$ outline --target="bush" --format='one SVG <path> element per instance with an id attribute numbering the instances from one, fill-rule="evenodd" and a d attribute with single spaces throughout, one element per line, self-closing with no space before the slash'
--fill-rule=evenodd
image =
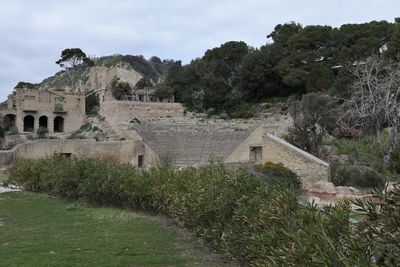
<path id="1" fill-rule="evenodd" d="M 400 173 L 400 147 L 398 147 L 392 154 L 391 162 L 390 163 L 389 170 L 394 171 L 392 172 Z"/>
<path id="2" fill-rule="evenodd" d="M 233 109 L 229 110 L 229 116 L 232 118 L 252 118 L 256 115 L 257 111 L 255 105 L 245 104 L 242 103 L 234 107 Z"/>
<path id="3" fill-rule="evenodd" d="M 97 116 L 98 113 L 100 108 L 100 99 L 98 94 L 96 93 L 92 93 L 92 94 L 86 97 L 85 100 L 85 112 L 89 117 L 93 117 Z"/>
<path id="4" fill-rule="evenodd" d="M 47 138 L 48 130 L 47 128 L 40 126 L 37 130 L 37 135 L 39 139 L 43 139 Z"/>
<path id="5" fill-rule="evenodd" d="M 290 107 L 290 114 L 293 118 L 293 124 L 289 129 L 288 139 L 292 144 L 315 155 L 319 154 L 319 148 L 322 143 L 324 135 L 330 130 L 336 122 L 336 118 L 337 114 L 335 101 L 329 97 L 321 94 L 312 93 L 304 95 L 300 101 L 293 102 Z"/>
<path id="6" fill-rule="evenodd" d="M 350 139 L 363 137 L 362 136 L 362 131 L 358 129 L 352 128 L 349 127 L 348 124 L 344 123 L 341 123 L 340 125 L 333 130 L 332 135 L 337 138 L 346 138 Z"/>
<path id="7" fill-rule="evenodd" d="M 251 110 L 247 110 L 249 111 L 243 111 L 233 112 L 228 115 L 232 118 L 253 118 L 255 116 L 255 112 Z"/>
<path id="8" fill-rule="evenodd" d="M 86 139 L 86 138 L 85 136 L 78 133 L 73 133 L 66 138 L 68 139 Z"/>
<path id="9" fill-rule="evenodd" d="M 267 185 L 259 179 L 247 175 L 244 171 L 231 172 L 216 163 L 197 169 L 176 170 L 163 166 L 146 170 L 139 170 L 127 164 L 120 165 L 100 160 L 68 158 L 56 156 L 48 159 L 18 161 L 9 171 L 11 182 L 23 185 L 25 189 L 38 192 L 45 192 L 63 197 L 84 199 L 90 202 L 106 205 L 114 205 L 162 213 L 174 218 L 177 224 L 187 228 L 209 244 L 239 261 L 241 265 L 262 266 L 372 266 L 379 260 L 385 265 L 399 265 L 399 246 L 399 220 L 388 219 L 394 215 L 391 211 L 400 209 L 400 192 L 394 192 L 393 201 L 381 201 L 357 204 L 365 210 L 368 221 L 351 227 L 349 223 L 350 210 L 348 205 L 329 206 L 318 210 L 315 206 L 299 202 L 299 192 L 277 185 Z M 269 163 L 258 167 L 260 171 L 288 174 L 287 170 L 280 164 Z M 364 205 L 379 205 L 384 213 L 376 213 L 376 207 L 371 209 Z M 382 235 L 376 237 L 377 225 Z"/>
<path id="10" fill-rule="evenodd" d="M 217 114 L 217 111 L 213 108 L 209 108 L 206 112 L 208 118 L 210 118 L 212 116 Z"/>
<path id="11" fill-rule="evenodd" d="M 293 172 L 287 168 L 281 163 L 266 162 L 266 163 L 254 166 L 257 171 L 263 174 L 263 181 L 270 185 L 276 185 L 285 186 L 297 189 L 301 189 L 301 183 L 298 176 Z"/>
<path id="12" fill-rule="evenodd" d="M 335 185 L 340 186 L 348 186 L 369 187 L 377 187 L 381 186 L 384 182 L 381 174 L 370 168 L 355 165 L 347 164 L 341 164 L 336 166 L 333 166 L 332 171 L 332 181 Z"/>

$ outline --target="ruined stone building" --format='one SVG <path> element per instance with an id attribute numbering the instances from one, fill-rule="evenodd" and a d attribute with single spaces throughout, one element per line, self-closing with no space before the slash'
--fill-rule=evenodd
<path id="1" fill-rule="evenodd" d="M 46 129 L 50 134 L 70 133 L 80 128 L 85 118 L 85 98 L 83 94 L 75 93 L 67 93 L 63 91 L 56 91 L 21 88 L 15 88 L 14 93 L 10 95 L 4 107 L 0 111 L 0 115 L 3 119 L 3 127 L 6 131 L 15 126 L 19 134 L 29 134 L 36 133 L 39 128 Z"/>
<path id="2" fill-rule="evenodd" d="M 229 121 L 192 118 L 185 116 L 184 107 L 179 103 L 173 103 L 173 99 L 165 102 L 159 102 L 152 98 L 151 92 L 147 90 L 138 91 L 136 95 L 124 100 L 115 100 L 107 90 L 99 90 L 100 108 L 99 113 L 102 123 L 117 133 L 119 137 L 118 141 L 105 141 L 97 142 L 92 139 L 66 139 L 68 133 L 72 133 L 80 128 L 87 120 L 85 113 L 85 95 L 64 91 L 17 88 L 7 101 L 7 105 L 0 110 L 4 129 L 16 128 L 21 135 L 34 135 L 40 128 L 47 129 L 50 134 L 62 139 L 46 139 L 26 142 L 18 145 L 10 150 L 0 152 L 0 167 L 10 165 L 17 158 L 35 158 L 49 156 L 55 153 L 61 153 L 83 157 L 97 157 L 131 164 L 141 168 L 147 168 L 166 160 L 178 167 L 200 166 L 206 164 L 211 159 L 217 159 L 226 164 L 255 164 L 267 161 L 280 162 L 299 175 L 306 188 L 316 181 L 329 179 L 330 170 L 328 164 L 299 149 L 294 147 L 278 137 L 287 130 L 287 123 L 283 123 L 278 120 L 233 120 Z"/>
<path id="3" fill-rule="evenodd" d="M 132 94 L 128 95 L 124 95 L 122 96 L 122 100 L 127 101 L 148 102 L 155 102 L 174 103 L 175 101 L 174 96 L 172 95 L 166 98 L 162 99 L 158 97 L 154 96 L 155 90 L 154 88 L 142 88 L 144 89 L 139 89 L 133 90 Z"/>

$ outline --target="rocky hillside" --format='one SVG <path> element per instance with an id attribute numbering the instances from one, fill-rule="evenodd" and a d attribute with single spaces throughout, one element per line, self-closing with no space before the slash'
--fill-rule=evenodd
<path id="1" fill-rule="evenodd" d="M 164 80 L 169 67 L 173 61 L 166 60 L 162 60 L 157 57 L 153 57 L 147 60 L 142 56 L 122 55 L 115 55 L 113 56 L 100 57 L 93 59 L 96 64 L 92 67 L 87 66 L 79 68 L 76 73 L 77 77 L 77 90 L 84 92 L 90 91 L 107 87 L 115 76 L 119 77 L 120 81 L 129 83 L 133 88 L 139 80 L 144 77 L 149 79 L 152 83 L 156 84 Z M 36 86 L 43 89 L 48 88 L 70 91 L 71 89 L 69 76 L 63 71 L 61 71 L 43 81 Z"/>

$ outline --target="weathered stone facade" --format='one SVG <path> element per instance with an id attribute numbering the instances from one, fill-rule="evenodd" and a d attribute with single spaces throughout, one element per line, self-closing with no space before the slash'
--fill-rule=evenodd
<path id="1" fill-rule="evenodd" d="M 304 188 L 307 189 L 317 181 L 330 181 L 330 166 L 329 164 L 302 150 L 290 144 L 272 133 L 280 129 L 272 126 L 261 126 L 253 131 L 246 140 L 243 141 L 225 160 L 226 163 L 255 163 L 257 164 L 269 161 L 276 163 L 282 163 L 286 167 L 298 175 Z"/>
<path id="2" fill-rule="evenodd" d="M 210 158 L 217 158 L 227 164 L 255 164 L 269 161 L 282 163 L 299 176 L 305 190 L 317 181 L 327 181 L 331 178 L 329 164 L 289 144 L 278 136 L 287 131 L 288 122 L 285 118 L 245 120 L 212 120 L 189 118 L 185 117 L 183 106 L 179 103 L 131 101 L 118 101 L 112 98 L 107 90 L 100 90 L 100 116 L 116 134 L 116 140 L 123 139 L 128 141 L 111 141 L 97 142 L 93 140 L 68 140 L 62 139 L 29 141 L 16 146 L 10 150 L 0 152 L 0 167 L 8 166 L 20 158 L 38 158 L 60 153 L 82 157 L 96 157 L 130 164 L 140 167 L 150 167 L 164 160 L 168 160 L 177 167 L 199 166 L 208 162 Z M 3 125 L 6 129 L 15 126 L 22 135 L 37 132 L 40 127 L 45 128 L 53 135 L 71 133 L 79 129 L 85 120 L 85 95 L 78 93 L 20 88 L 7 100 L 7 107 L 0 110 Z M 18 142 L 17 137 L 11 137 L 7 142 Z"/>
<path id="3" fill-rule="evenodd" d="M 297 174 L 302 182 L 303 188 L 308 189 L 317 181 L 330 181 L 330 164 L 294 146 L 274 135 L 270 134 L 266 134 L 263 139 L 262 154 L 263 161 L 269 161 L 277 163 L 283 163 L 288 168 Z"/>
<path id="4" fill-rule="evenodd" d="M 15 125 L 19 133 L 36 133 L 40 126 L 52 134 L 65 133 L 70 133 L 80 128 L 85 118 L 85 98 L 83 94 L 75 93 L 66 93 L 62 91 L 55 91 L 20 88 L 16 88 L 13 95 L 10 96 L 7 102 L 7 107 L 0 111 L 4 128 L 7 129 Z"/>
<path id="5" fill-rule="evenodd" d="M 115 100 L 113 101 L 105 101 L 101 103 L 100 110 L 100 115 L 104 116 L 109 122 L 128 121 L 135 118 L 148 118 L 171 117 L 184 117 L 184 109 L 181 103 L 176 103 L 151 102 L 129 101 L 119 101 Z"/>
<path id="6" fill-rule="evenodd" d="M 83 158 L 85 157 L 100 158 L 107 160 L 123 163 L 129 163 L 135 166 L 139 166 L 138 157 L 142 155 L 144 160 L 142 167 L 151 166 L 152 162 L 151 152 L 143 142 L 137 141 L 111 141 L 97 142 L 92 139 L 57 140 L 53 139 L 49 139 L 47 140 L 38 140 L 17 145 L 13 149 L 6 151 L 0 151 L 0 166 L 4 167 L 9 166 L 17 159 L 35 159 L 50 156 L 56 153 L 60 154 L 71 155 Z"/>

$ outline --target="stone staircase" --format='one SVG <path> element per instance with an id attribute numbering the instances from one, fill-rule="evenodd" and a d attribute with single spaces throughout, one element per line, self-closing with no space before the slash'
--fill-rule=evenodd
<path id="1" fill-rule="evenodd" d="M 250 135 L 254 127 L 243 128 L 239 128 L 234 125 L 200 124 L 186 124 L 182 123 L 168 124 L 148 124 L 131 124 L 131 130 L 136 131 L 151 148 L 157 153 L 160 158 L 165 157 L 170 158 L 176 167 L 198 166 L 207 163 L 210 158 L 225 158 L 242 142 Z"/>

